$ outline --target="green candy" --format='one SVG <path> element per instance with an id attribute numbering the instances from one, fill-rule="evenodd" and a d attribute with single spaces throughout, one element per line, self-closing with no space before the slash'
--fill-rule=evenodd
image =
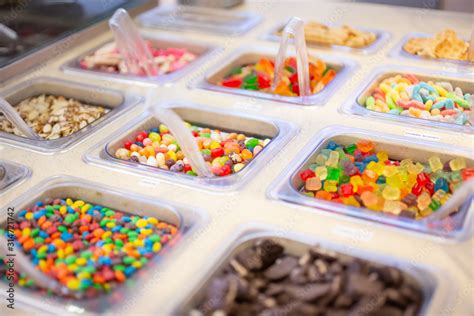
<path id="1" fill-rule="evenodd" d="M 66 216 L 64 220 L 65 223 L 70 224 L 75 221 L 75 216 L 73 214 L 70 214 L 66 215 Z"/>
<path id="2" fill-rule="evenodd" d="M 30 235 L 34 238 L 34 237 L 38 236 L 39 232 L 40 232 L 39 228 L 34 228 L 36 229 L 32 230 Z"/>
<path id="3" fill-rule="evenodd" d="M 110 210 L 106 212 L 105 211 L 105 215 L 111 217 L 115 215 L 115 212 L 111 210 Z"/>
<path id="4" fill-rule="evenodd" d="M 127 256 L 123 258 L 123 263 L 128 264 L 126 265 L 131 265 L 134 261 L 135 263 L 135 258 L 134 258 L 130 256 Z"/>
<path id="5" fill-rule="evenodd" d="M 256 74 L 252 73 L 244 77 L 243 81 L 244 83 L 244 85 L 249 85 L 256 86 L 257 84 L 257 78 Z"/>
<path id="6" fill-rule="evenodd" d="M 92 253 L 91 251 L 84 251 L 79 255 L 83 258 L 84 258 L 88 259 L 91 258 L 93 254 Z"/>
<path id="7" fill-rule="evenodd" d="M 161 238 L 159 235 L 155 234 L 151 235 L 147 238 L 151 241 L 154 242 L 158 242 L 162 239 Z"/>
<path id="8" fill-rule="evenodd" d="M 234 67 L 229 73 L 229 75 L 234 75 L 241 74 L 242 72 L 242 67 Z"/>
<path id="9" fill-rule="evenodd" d="M 114 271 L 122 271 L 122 273 L 125 269 L 125 266 L 123 265 L 115 265 L 113 268 Z M 125 263 L 125 258 L 132 258 L 133 261 L 133 258 L 131 257 L 125 257 L 124 260 Z"/>
<path id="10" fill-rule="evenodd" d="M 72 264 L 76 262 L 77 257 L 73 255 L 71 255 L 67 257 L 66 256 L 65 263 L 69 265 L 70 264 Z"/>
<path id="11" fill-rule="evenodd" d="M 354 144 L 351 144 L 349 145 L 345 148 L 347 153 L 352 155 L 355 151 L 357 148 L 358 147 Z"/>
<path id="12" fill-rule="evenodd" d="M 61 225 L 62 226 L 58 226 L 57 229 L 58 231 L 63 232 L 67 232 L 67 228 L 66 227 Z"/>
<path id="13" fill-rule="evenodd" d="M 366 99 L 366 100 L 365 104 L 366 108 L 370 110 L 374 110 L 375 108 L 375 101 L 374 97 L 370 96 Z"/>
<path id="14" fill-rule="evenodd" d="M 339 181 L 341 173 L 341 170 L 342 169 L 329 167 L 327 168 L 328 172 L 326 180 L 328 180 Z"/>
<path id="15" fill-rule="evenodd" d="M 259 142 L 256 138 L 252 138 L 248 140 L 246 144 L 246 148 L 250 150 L 253 150 L 255 146 L 256 147 L 259 143 Z"/>

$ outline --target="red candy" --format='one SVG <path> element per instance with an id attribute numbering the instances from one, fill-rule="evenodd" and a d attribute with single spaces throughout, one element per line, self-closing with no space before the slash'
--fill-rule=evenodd
<path id="1" fill-rule="evenodd" d="M 300 178 L 304 181 L 305 181 L 309 178 L 311 178 L 315 176 L 315 173 L 310 169 L 309 169 L 302 171 L 300 174 Z"/>

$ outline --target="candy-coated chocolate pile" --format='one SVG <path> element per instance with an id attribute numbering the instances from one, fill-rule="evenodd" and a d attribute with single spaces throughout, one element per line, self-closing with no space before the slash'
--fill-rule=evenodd
<path id="1" fill-rule="evenodd" d="M 14 231 L 1 231 L 6 237 L 15 239 L 18 249 L 30 257 L 33 264 L 42 272 L 55 279 L 75 293 L 91 298 L 101 293 L 109 292 L 125 281 L 145 265 L 178 233 L 178 228 L 174 225 L 161 221 L 154 217 L 131 215 L 102 206 L 91 204 L 81 200 L 66 198 L 37 202 L 33 207 L 20 211 L 16 219 Z M 36 287 L 33 281 L 21 272 L 15 272 L 15 282 L 21 286 Z M 3 277 L 7 279 L 7 265 L 0 259 L 0 269 Z"/>

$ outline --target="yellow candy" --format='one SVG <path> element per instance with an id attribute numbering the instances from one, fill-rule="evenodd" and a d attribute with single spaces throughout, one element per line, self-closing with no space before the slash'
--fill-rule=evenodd
<path id="1" fill-rule="evenodd" d="M 153 252 L 158 252 L 160 251 L 162 246 L 160 242 L 155 242 L 152 247 Z"/>
<path id="2" fill-rule="evenodd" d="M 437 172 L 435 171 L 441 170 L 443 169 L 443 165 L 439 157 L 437 156 L 433 156 L 428 159 L 428 160 L 430 167 L 432 171 L 433 172 Z"/>
<path id="3" fill-rule="evenodd" d="M 392 89 L 389 85 L 385 83 L 381 83 L 379 86 L 379 87 L 385 94 L 389 93 Z"/>
<path id="4" fill-rule="evenodd" d="M 386 177 L 390 177 L 398 173 L 399 171 L 397 167 L 397 166 L 386 165 L 383 171 L 383 175 Z"/>
<path id="5" fill-rule="evenodd" d="M 415 117 L 419 118 L 421 115 L 422 111 L 419 109 L 414 107 L 410 107 L 408 111 L 409 111 L 409 114 Z"/>
<path id="6" fill-rule="evenodd" d="M 148 223 L 153 224 L 151 225 L 155 225 L 159 223 L 159 222 L 156 218 L 152 217 L 148 218 Z"/>
<path id="7" fill-rule="evenodd" d="M 452 159 L 449 163 L 449 165 L 452 171 L 457 171 L 466 168 L 466 163 L 464 159 L 465 158 L 454 158 L 456 159 Z"/>
<path id="8" fill-rule="evenodd" d="M 112 232 L 111 231 L 107 231 L 103 233 L 101 237 L 103 238 L 101 239 L 105 239 L 104 240 L 112 236 Z"/>
<path id="9" fill-rule="evenodd" d="M 89 279 L 91 278 L 91 274 L 89 272 L 83 271 L 84 272 L 80 272 L 78 275 L 78 279 Z"/>
<path id="10" fill-rule="evenodd" d="M 327 168 L 323 166 L 318 166 L 315 170 L 315 174 L 317 175 L 320 180 L 325 180 L 327 176 Z"/>
<path id="11" fill-rule="evenodd" d="M 44 245 L 42 246 L 38 249 L 38 253 L 42 253 L 47 252 L 48 248 L 48 246 Z"/>
<path id="12" fill-rule="evenodd" d="M 141 231 L 141 235 L 142 234 L 146 236 L 150 235 L 154 232 L 150 229 L 144 229 Z"/>
<path id="13" fill-rule="evenodd" d="M 148 225 L 148 221 L 144 219 L 140 219 L 136 222 L 136 226 L 140 228 L 142 228 Z"/>
<path id="14" fill-rule="evenodd" d="M 72 199 L 68 198 L 66 200 L 66 204 L 69 206 L 71 206 L 73 203 Z"/>
<path id="15" fill-rule="evenodd" d="M 63 206 L 60 207 L 59 212 L 63 215 L 67 213 L 67 207 L 63 205 Z"/>
<path id="16" fill-rule="evenodd" d="M 136 268 L 137 268 L 137 269 L 142 267 L 142 263 L 139 261 L 134 261 L 131 265 Z M 156 252 L 160 251 L 158 250 L 159 251 L 154 251 Z"/>
<path id="17" fill-rule="evenodd" d="M 324 183 L 324 190 L 327 192 L 336 192 L 337 190 L 337 181 L 331 180 L 326 180 Z"/>
<path id="18" fill-rule="evenodd" d="M 382 193 L 383 198 L 386 200 L 388 200 L 395 201 L 400 199 L 400 189 L 397 187 L 392 187 L 388 185 L 386 185 Z"/>
<path id="19" fill-rule="evenodd" d="M 67 245 L 69 246 L 66 246 L 65 250 L 65 254 L 66 256 L 72 254 L 74 251 L 72 246 L 71 245 Z"/>
<path id="20" fill-rule="evenodd" d="M 430 98 L 425 104 L 426 110 L 429 111 L 430 111 L 433 104 L 433 102 Z"/>
<path id="21" fill-rule="evenodd" d="M 350 196 L 346 198 L 343 198 L 343 202 L 345 205 L 356 206 L 354 207 L 359 207 L 361 206 L 359 202 L 353 197 L 355 196 Z"/>
<path id="22" fill-rule="evenodd" d="M 335 151 L 331 151 L 331 152 L 327 161 L 326 162 L 326 166 L 335 167 L 337 167 L 339 160 L 339 152 Z"/>
<path id="23" fill-rule="evenodd" d="M 221 146 L 219 142 L 217 141 L 212 141 L 210 145 L 210 149 L 212 150 L 213 149 L 221 148 Z"/>
<path id="24" fill-rule="evenodd" d="M 172 151 L 168 151 L 166 154 L 166 155 L 168 158 L 169 159 L 176 161 L 177 159 L 176 153 Z"/>
<path id="25" fill-rule="evenodd" d="M 23 229 L 22 234 L 22 236 L 30 236 L 31 231 L 30 228 L 26 227 L 28 228 Z"/>
<path id="26" fill-rule="evenodd" d="M 433 86 L 439 94 L 441 97 L 445 97 L 448 92 L 442 87 L 438 85 L 433 85 Z"/>
<path id="27" fill-rule="evenodd" d="M 355 175 L 357 176 L 352 176 L 350 179 L 350 184 L 354 185 L 353 186 L 354 191 L 357 191 L 359 185 L 362 185 L 364 183 L 362 179 L 359 175 Z"/>
<path id="28" fill-rule="evenodd" d="M 235 164 L 233 167 L 235 173 L 239 172 L 245 165 L 241 163 L 237 163 L 239 164 Z"/>
<path id="29" fill-rule="evenodd" d="M 380 162 L 384 162 L 388 160 L 388 153 L 383 151 L 381 151 L 376 154 L 376 155 L 379 161 Z"/>
<path id="30" fill-rule="evenodd" d="M 401 202 L 397 201 L 389 200 L 385 200 L 383 207 L 383 211 L 389 213 L 391 213 L 397 215 L 402 211 L 402 207 L 403 205 Z"/>
<path id="31" fill-rule="evenodd" d="M 140 239 L 136 239 L 133 243 L 134 246 L 137 247 L 143 247 L 144 245 L 144 241 Z"/>
<path id="32" fill-rule="evenodd" d="M 108 222 L 106 225 L 107 228 L 112 228 L 116 226 L 117 225 L 113 222 Z"/>
<path id="33" fill-rule="evenodd" d="M 394 188 L 401 188 L 403 185 L 401 178 L 399 174 L 394 174 L 394 175 L 387 177 L 386 180 L 387 185 L 390 186 Z"/>
<path id="34" fill-rule="evenodd" d="M 75 263 L 80 266 L 82 266 L 86 264 L 87 262 L 87 260 L 86 259 L 81 257 L 82 258 L 77 258 Z"/>
<path id="35" fill-rule="evenodd" d="M 67 287 L 71 289 L 72 290 L 77 290 L 79 288 L 80 284 L 80 282 L 76 279 L 70 279 L 67 283 Z"/>
<path id="36" fill-rule="evenodd" d="M 418 163 L 409 165 L 407 170 L 409 174 L 410 173 L 417 174 L 423 172 L 424 168 L 424 167 L 421 163 L 417 162 Z"/>
<path id="37" fill-rule="evenodd" d="M 87 212 L 91 207 L 91 205 L 89 204 L 84 204 L 86 205 L 82 206 L 81 211 L 83 213 Z"/>
<path id="38" fill-rule="evenodd" d="M 25 218 L 28 220 L 34 219 L 33 218 L 33 213 L 32 212 L 28 212 L 25 214 Z"/>

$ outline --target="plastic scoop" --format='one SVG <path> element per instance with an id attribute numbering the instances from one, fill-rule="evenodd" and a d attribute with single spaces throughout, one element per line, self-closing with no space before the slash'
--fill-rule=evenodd
<path id="1" fill-rule="evenodd" d="M 474 62 L 474 30 L 471 31 L 471 32 L 469 48 L 468 55 L 468 60 L 472 62 Z"/>
<path id="2" fill-rule="evenodd" d="M 31 262 L 31 260 L 21 251 L 16 251 L 14 254 L 15 266 L 15 270 L 20 270 L 28 275 L 28 277 L 34 280 L 35 284 L 43 288 L 52 290 L 55 293 L 59 293 L 65 295 L 73 295 L 72 291 L 65 286 L 59 283 L 59 282 L 38 270 Z M 8 248 L 8 241 L 6 237 L 2 234 L 0 234 L 0 257 L 5 258 L 11 257 L 11 252 Z"/>
<path id="3" fill-rule="evenodd" d="M 431 221 L 441 220 L 445 218 L 460 208 L 470 197 L 470 196 L 474 194 L 474 179 L 470 179 L 462 184 L 453 194 L 446 202 L 441 208 L 434 212 L 423 220 L 424 221 L 433 222 Z"/>
<path id="4" fill-rule="evenodd" d="M 26 123 L 21 117 L 18 113 L 4 98 L 0 97 L 0 111 L 5 115 L 6 119 L 10 122 L 27 137 L 33 139 L 41 139 Z"/>
<path id="5" fill-rule="evenodd" d="M 156 98 L 153 88 L 147 97 L 147 103 L 148 107 L 157 119 L 167 126 L 176 139 L 189 163 L 198 176 L 207 177 L 214 177 L 214 174 L 209 169 L 198 147 L 195 139 L 189 129 L 184 123 L 182 119 L 172 110 L 155 105 L 154 101 Z"/>
<path id="6" fill-rule="evenodd" d="M 127 11 L 121 8 L 117 10 L 109 21 L 109 25 L 114 36 L 116 44 L 121 56 L 125 63 L 129 72 L 133 74 L 141 74 L 145 73 L 148 76 L 156 76 L 158 73 L 158 69 L 154 63 L 152 54 L 149 48 L 139 33 L 135 25 L 128 14 Z"/>
<path id="7" fill-rule="evenodd" d="M 281 79 L 282 74 L 287 53 L 288 43 L 291 35 L 293 35 L 297 61 L 297 65 L 298 81 L 300 93 L 301 96 L 307 96 L 311 93 L 310 89 L 308 59 L 308 56 L 304 33 L 304 23 L 299 17 L 292 17 L 284 28 L 280 42 L 280 46 L 275 64 L 275 73 L 272 85 L 272 91 L 274 91 Z"/>

